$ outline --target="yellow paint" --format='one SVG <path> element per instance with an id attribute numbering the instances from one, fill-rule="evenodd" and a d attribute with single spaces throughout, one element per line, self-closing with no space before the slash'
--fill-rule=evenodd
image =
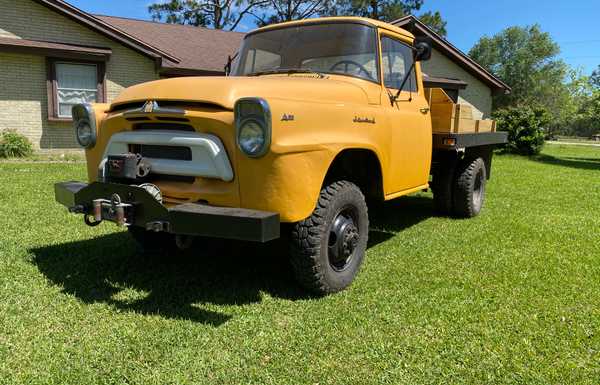
<path id="1" fill-rule="evenodd" d="M 384 199 L 392 199 L 427 187 L 431 158 L 431 122 L 429 114 L 419 111 L 428 105 L 422 86 L 422 75 L 417 64 L 418 93 L 413 93 L 411 102 L 408 93 L 402 92 L 399 102 L 392 106 L 386 90 L 381 84 L 341 75 L 328 75 L 323 79 L 302 74 L 292 75 L 269 75 L 257 77 L 206 77 L 167 79 L 138 85 L 125 90 L 115 101 L 101 123 L 96 147 L 87 151 L 89 180 L 96 179 L 98 165 L 110 136 L 116 132 L 132 129 L 132 123 L 124 119 L 120 105 L 151 100 L 179 101 L 183 104 L 202 102 L 206 105 L 190 104 L 185 116 L 196 131 L 217 135 L 225 146 L 234 171 L 234 181 L 228 182 L 213 179 L 199 178 L 192 184 L 171 181 L 158 183 L 169 205 L 187 201 L 204 201 L 216 206 L 239 207 L 278 212 L 283 222 L 294 222 L 308 217 L 314 208 L 326 174 L 334 158 L 344 149 L 365 149 L 373 152 L 380 162 L 383 179 Z M 239 151 L 236 144 L 232 109 L 236 101 L 243 97 L 262 97 L 268 102 L 272 113 L 272 143 L 270 151 L 260 159 L 248 158 Z M 369 22 L 385 35 L 412 43 L 413 35 L 401 29 L 378 21 L 360 18 L 335 18 L 341 20 Z M 294 115 L 294 121 L 281 121 L 284 114 Z M 314 20 L 290 22 L 294 24 L 314 23 Z M 364 118 L 369 121 L 355 122 L 356 117 Z M 106 110 L 105 106 L 96 110 Z M 151 118 L 154 114 L 144 114 Z"/>

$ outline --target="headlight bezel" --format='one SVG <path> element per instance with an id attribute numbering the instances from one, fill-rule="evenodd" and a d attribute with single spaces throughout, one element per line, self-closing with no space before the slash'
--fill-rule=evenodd
<path id="1" fill-rule="evenodd" d="M 235 104 L 234 111 L 235 115 L 236 135 L 236 141 L 238 149 L 246 156 L 252 158 L 259 158 L 265 155 L 270 150 L 272 133 L 272 124 L 271 111 L 268 102 L 262 98 L 252 97 L 239 99 Z M 252 153 L 248 152 L 241 144 L 240 137 L 243 127 L 250 122 L 256 122 L 263 131 L 264 141 L 262 146 L 259 151 Z M 243 108 L 246 106 L 253 106 L 258 107 L 258 111 L 247 112 L 248 109 L 252 110 L 254 108 Z"/>
<path id="2" fill-rule="evenodd" d="M 76 139 L 80 146 L 86 149 L 94 147 L 96 143 L 97 137 L 97 129 L 94 109 L 91 104 L 85 103 L 87 104 L 78 104 L 72 107 L 73 129 L 74 127 L 75 135 Z M 90 138 L 88 142 L 83 142 L 79 134 L 79 129 L 83 124 L 87 124 L 90 128 L 91 132 L 89 138 Z"/>

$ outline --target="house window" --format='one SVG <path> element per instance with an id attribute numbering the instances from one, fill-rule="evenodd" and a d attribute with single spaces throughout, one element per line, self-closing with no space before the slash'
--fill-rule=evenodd
<path id="1" fill-rule="evenodd" d="M 71 110 L 74 105 L 82 103 L 92 103 L 98 101 L 97 78 L 97 66 L 92 64 L 56 63 L 57 92 L 58 118 L 68 118 L 72 117 Z"/>
<path id="2" fill-rule="evenodd" d="M 72 117 L 71 110 L 74 105 L 82 103 L 86 103 L 105 102 L 104 95 L 104 63 L 67 61 L 58 59 L 49 59 L 48 96 L 49 96 L 48 111 L 50 120 L 70 120 Z"/>

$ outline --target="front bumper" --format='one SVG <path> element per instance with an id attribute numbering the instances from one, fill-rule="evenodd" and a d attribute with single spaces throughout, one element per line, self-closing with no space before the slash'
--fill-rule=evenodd
<path id="1" fill-rule="evenodd" d="M 96 221 L 107 219 L 128 226 L 137 226 L 153 231 L 162 231 L 182 235 L 202 236 L 263 242 L 279 238 L 280 234 L 280 223 L 279 214 L 261 211 L 237 208 L 217 207 L 194 203 L 187 203 L 168 208 L 159 203 L 151 194 L 144 189 L 136 186 L 120 184 L 95 182 L 90 184 L 79 182 L 64 182 L 55 185 L 55 197 L 57 202 L 67 207 L 69 211 L 95 217 Z M 120 220 L 117 214 L 120 210 Z"/>

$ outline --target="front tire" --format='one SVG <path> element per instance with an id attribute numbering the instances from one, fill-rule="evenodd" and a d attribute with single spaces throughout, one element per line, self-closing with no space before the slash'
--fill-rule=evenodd
<path id="1" fill-rule="evenodd" d="M 130 235 L 132 237 L 145 253 L 161 253 L 174 250 L 176 246 L 175 241 L 175 236 L 171 234 L 163 232 L 152 232 L 137 226 L 131 226 L 127 228 Z"/>
<path id="2" fill-rule="evenodd" d="M 321 295 L 338 292 L 348 287 L 357 275 L 363 260 L 367 245 L 369 224 L 367 206 L 363 194 L 355 184 L 347 181 L 338 181 L 330 184 L 322 189 L 315 209 L 310 217 L 294 225 L 291 242 L 291 262 L 299 283 L 308 289 Z"/>

